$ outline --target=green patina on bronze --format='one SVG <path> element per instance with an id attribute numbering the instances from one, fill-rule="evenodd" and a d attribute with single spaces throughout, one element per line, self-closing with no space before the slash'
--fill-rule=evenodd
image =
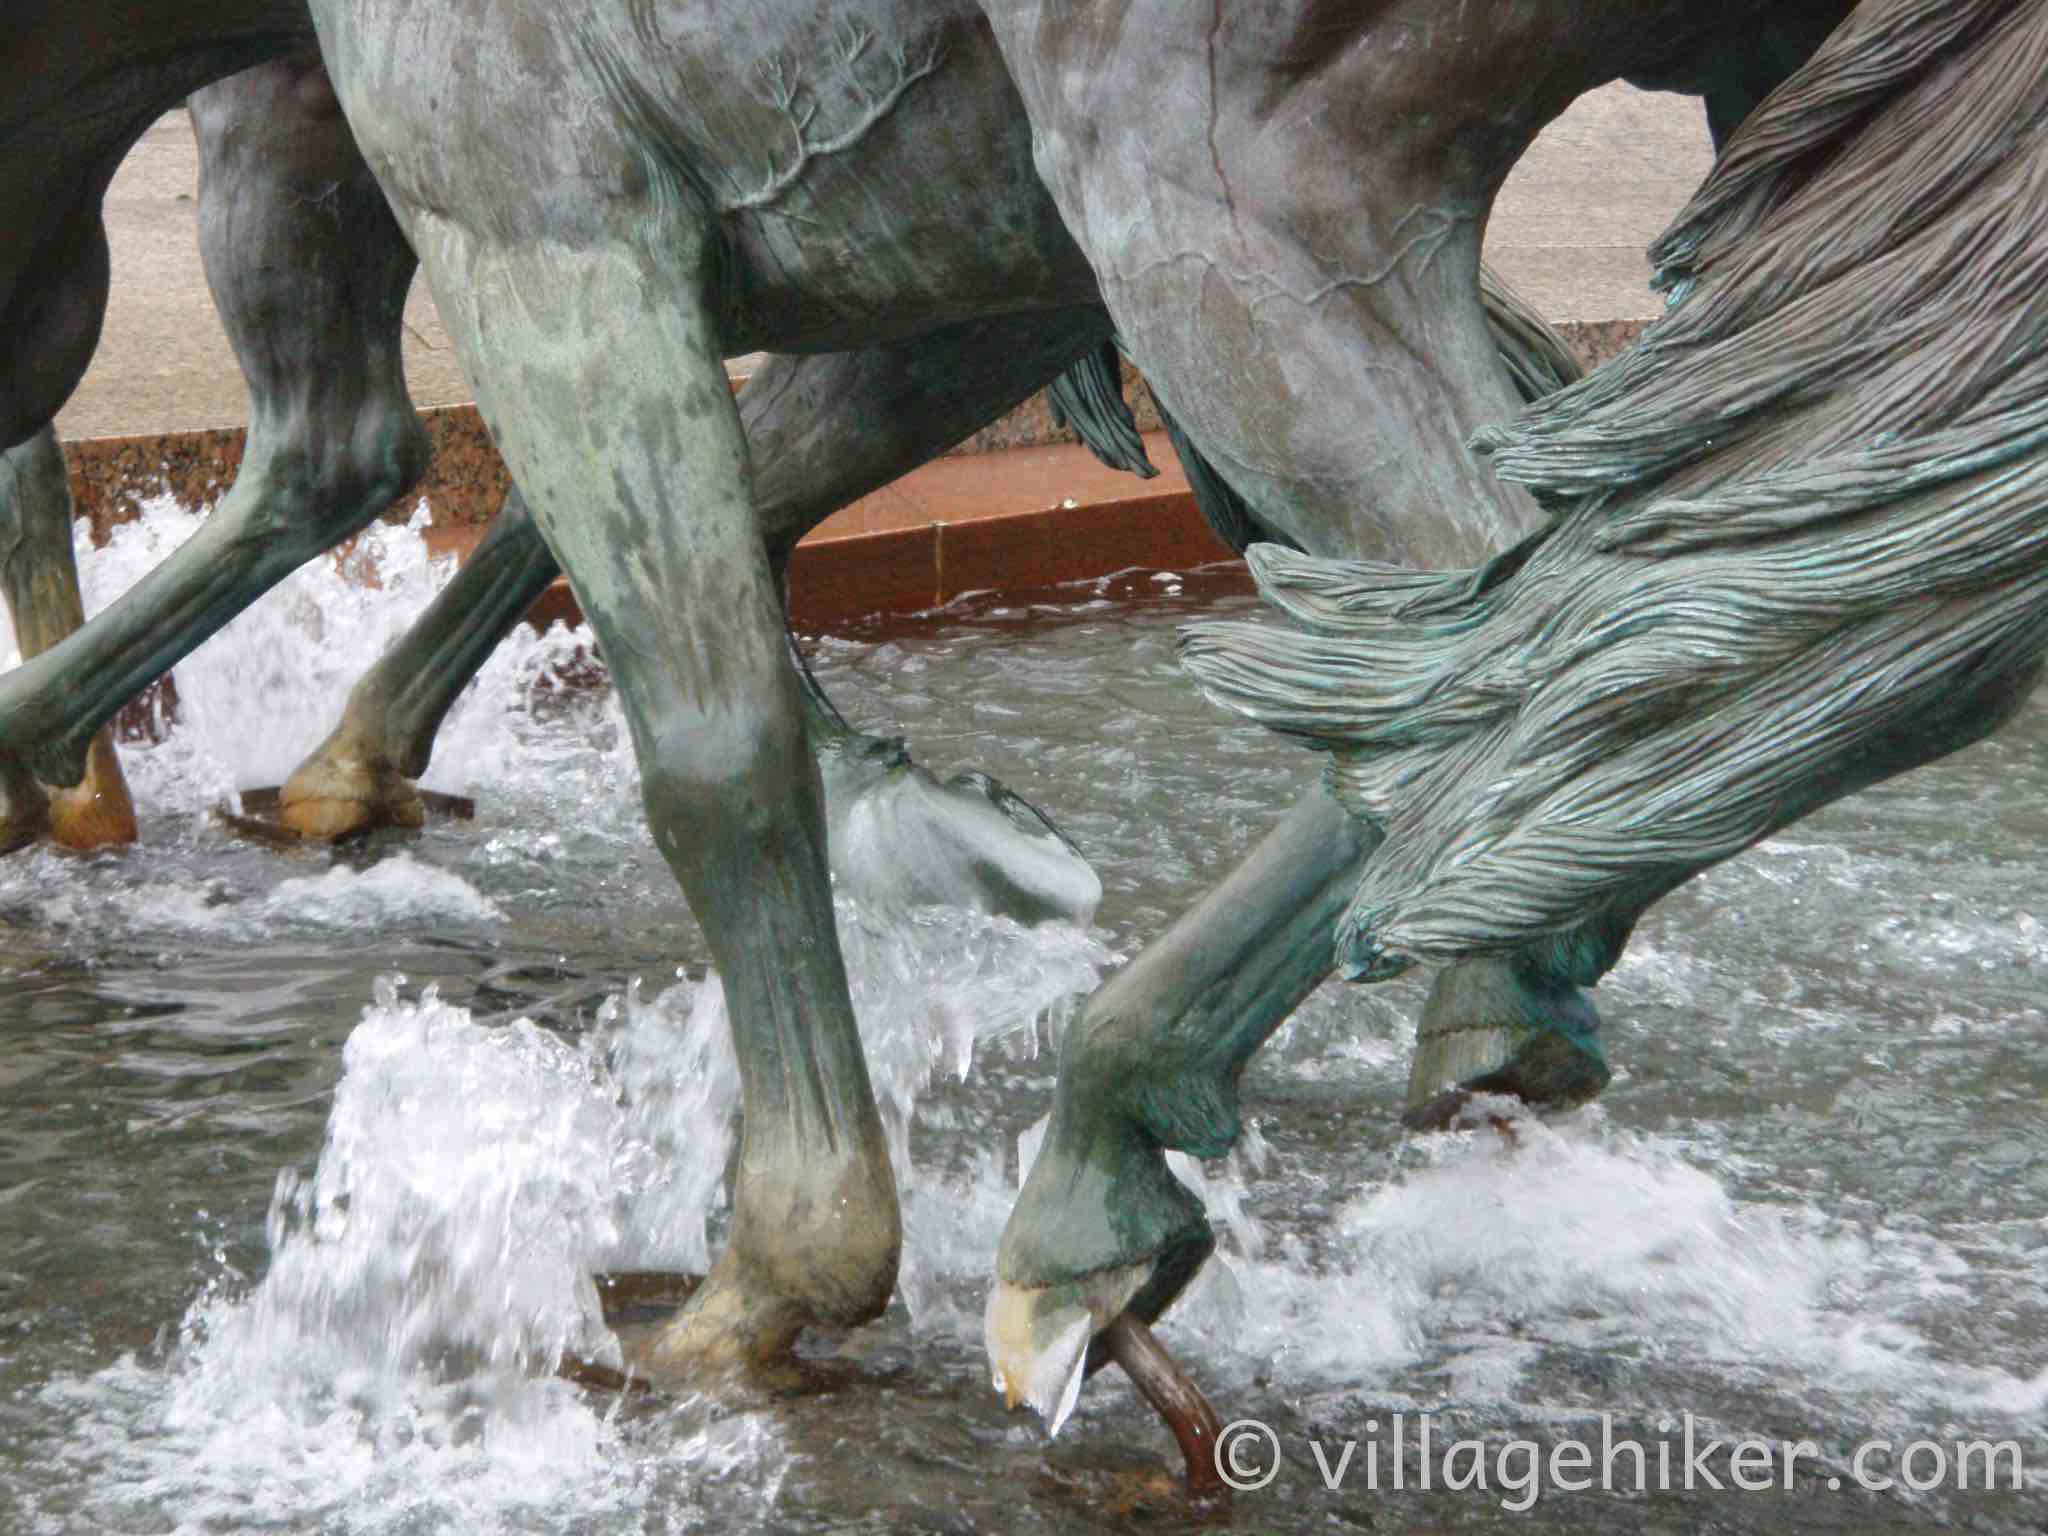
<path id="1" fill-rule="evenodd" d="M 1508 316 L 1509 366 L 1482 299 L 1479 238 L 1499 181 L 1543 124 L 1582 90 L 1623 75 L 1706 91 L 1723 128 L 1775 80 L 1756 67 L 1758 27 L 1788 64 L 1844 7 L 1603 0 L 1493 8 L 1480 20 L 1426 0 L 1365 9 L 1313 0 L 1208 16 L 1175 0 L 1088 0 L 1066 5 L 751 0 L 713 13 L 677 0 L 620 0 L 569 8 L 528 0 L 319 0 L 311 7 L 340 104 L 359 138 L 341 321 L 376 334 L 321 338 L 257 398 L 277 427 L 213 532 L 122 614 L 0 682 L 0 751 L 66 772 L 85 726 L 286 566 L 374 511 L 414 473 L 410 405 L 383 380 L 415 251 L 532 515 L 510 525 L 469 588 L 476 614 L 437 613 L 409 655 L 442 670 L 380 679 L 395 713 L 360 725 L 392 774 L 424 758 L 447 679 L 475 664 L 522 594 L 559 560 L 597 631 L 630 719 L 653 834 L 702 922 L 728 991 L 746 1103 L 730 1247 L 658 1354 L 678 1372 L 778 1352 L 805 1326 L 873 1317 L 893 1287 L 901 1225 L 833 931 L 814 713 L 783 638 L 778 570 L 803 516 L 904 469 L 1079 359 L 1098 369 L 1112 328 L 1157 390 L 1218 525 L 1308 552 L 1259 557 L 1269 585 L 1310 558 L 1468 566 L 1512 546 L 1479 580 L 1410 577 L 1369 618 L 1389 657 L 1404 624 L 1439 658 L 1516 627 L 1516 599 L 1567 556 L 1640 558 L 1572 544 L 1584 518 L 1528 539 L 1557 488 L 1538 432 L 1496 445 L 1502 480 L 1465 449 L 1471 434 L 1570 372 L 1528 315 Z M 1368 971 L 1436 942 L 1414 912 L 1395 913 L 1441 822 L 1488 828 L 1481 744 L 1514 677 L 1478 669 L 1441 699 L 1406 697 L 1218 888 L 1089 1000 L 1066 1038 L 1052 1126 L 1001 1244 L 1003 1285 L 1056 1287 L 1119 1268 L 1141 1271 L 1130 1308 L 1156 1316 L 1208 1253 L 1207 1224 L 1163 1162 L 1168 1147 L 1214 1155 L 1235 1140 L 1243 1062 L 1341 957 Z M 93 68 L 45 79 L 13 114 L 67 153 L 0 156 L 0 212 L 38 241 L 0 262 L 0 319 L 52 315 L 0 376 L 0 443 L 45 425 L 85 362 L 107 279 L 95 203 L 129 125 L 219 75 L 304 45 L 306 10 L 289 2 L 109 9 L 32 2 L 15 27 Z M 1551 907 L 1434 996 L 1443 1038 L 1481 1030 L 1503 1085 L 1568 1098 L 1605 1074 L 1580 986 L 1611 964 L 1635 915 L 1685 864 L 1637 860 L 1559 921 Z M 731 402 L 720 360 L 753 349 L 787 354 L 753 401 Z M 1306 595 L 1317 644 L 1349 646 L 1367 609 Z M 1951 696 L 1952 730 L 1966 734 L 2013 666 Z M 1616 609 L 1602 645 L 1655 642 L 1659 619 Z M 294 418 L 307 384 L 352 395 L 340 420 Z M 1131 455 L 1101 388 L 1085 402 L 1112 454 Z M 241 161 L 216 192 L 256 197 L 265 162 Z M 1705 241 L 1681 316 L 1696 312 L 1716 270 Z M 1608 387 L 1596 378 L 1560 397 L 1590 410 Z M 1446 750 L 1474 773 L 1424 781 Z M 281 259 L 263 280 L 293 285 L 304 271 Z M 346 443 L 338 458 L 305 459 L 311 441 Z"/>
<path id="2" fill-rule="evenodd" d="M 1252 557 L 1263 591 L 1298 627 L 1211 624 L 1189 632 L 1183 658 L 1212 698 L 1328 749 L 1331 792 L 1387 834 L 1338 927 L 1348 973 L 1371 980 L 1418 961 L 1518 952 L 1558 976 L 1589 982 L 1613 964 L 1637 915 L 1674 885 L 1840 795 L 1974 741 L 2007 719 L 2036 677 L 2048 635 L 2048 186 L 2039 81 L 2048 69 L 2048 29 L 2038 0 L 1873 0 L 1739 130 L 1701 191 L 1653 251 L 1673 307 L 1613 364 L 1479 439 L 1499 473 L 1537 492 L 1553 521 L 1491 567 L 1432 578 L 1261 548 Z"/>

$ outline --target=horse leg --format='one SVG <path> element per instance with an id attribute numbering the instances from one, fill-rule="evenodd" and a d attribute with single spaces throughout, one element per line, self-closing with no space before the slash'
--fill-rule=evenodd
<path id="1" fill-rule="evenodd" d="M 109 288 L 110 266 L 106 234 L 95 205 L 44 233 L 60 255 L 0 296 L 0 330 L 12 338 L 6 356 L 0 359 L 0 442 L 9 445 L 0 470 L 0 571 L 15 618 L 17 646 L 24 660 L 75 627 L 79 610 L 69 514 L 69 489 L 59 454 L 53 470 L 51 419 L 88 365 L 100 331 Z M 49 797 L 26 762 L 9 747 L 0 747 L 0 854 L 23 846 L 51 828 Z M 119 763 L 95 735 L 84 782 L 71 802 L 108 811 L 101 830 L 120 830 L 113 787 Z M 61 516 L 54 509 L 60 482 L 65 506 Z"/>
<path id="2" fill-rule="evenodd" d="M 0 733 L 46 782 L 78 782 L 90 740 L 121 706 L 295 567 L 365 525 L 416 480 L 427 459 L 427 440 L 405 390 L 401 354 L 402 309 L 415 261 L 358 153 L 316 57 L 306 56 L 260 67 L 193 95 L 191 109 L 202 152 L 201 240 L 210 286 L 251 390 L 251 425 L 242 469 L 229 493 L 200 530 L 124 597 L 76 633 L 0 680 Z"/>
<path id="3" fill-rule="evenodd" d="M 1534 526 L 1534 505 L 1495 480 L 1465 444 L 1475 429 L 1516 409 L 1478 298 L 1480 241 L 1497 187 L 1545 120 L 1612 73 L 1644 21 L 1640 6 L 1590 5 L 1566 27 L 1556 9 L 1517 7 L 1476 18 L 1422 0 L 1366 9 L 1302 0 L 1250 14 L 1145 0 L 1090 0 L 1078 6 L 984 5 L 1032 119 L 1038 167 L 1097 273 L 1120 334 L 1161 399 L 1261 523 L 1314 553 L 1431 565 L 1481 560 Z M 1235 1079 L 1247 1056 L 1334 966 L 1333 922 L 1377 838 L 1343 834 L 1342 815 L 1317 786 L 1228 879 L 1101 989 L 1067 1033 L 1051 1125 L 1002 1238 L 986 1333 L 1000 1381 L 1056 1418 L 1089 1358 L 1087 1342 L 1123 1309 L 1156 1317 L 1192 1275 L 1208 1242 L 1200 1212 L 1164 1167 L 1165 1148 L 1217 1154 L 1235 1140 Z M 1482 960 L 1443 979 L 1429 1018 L 1434 1039 L 1474 1023 L 1507 1062 L 1468 1056 L 1458 1067 L 1508 1073 L 1531 1044 L 1605 1078 L 1576 986 L 1527 985 Z M 1529 65 L 1505 91 L 1498 61 L 1511 50 Z M 1662 46 L 1686 35 L 1677 6 L 1671 27 L 1650 29 Z M 1555 1079 L 1528 1062 L 1531 1088 Z"/>
<path id="4" fill-rule="evenodd" d="M 1002 1235 L 984 1332 L 996 1379 L 1013 1405 L 1028 1401 L 1057 1431 L 1084 1373 L 1103 1362 L 1090 1354 L 1090 1341 L 1127 1309 L 1147 1324 L 1161 1315 L 1202 1265 L 1214 1243 L 1200 1202 L 1166 1167 L 1165 1149 L 1220 1157 L 1240 1134 L 1236 1084 L 1246 1060 L 1334 967 L 1334 929 L 1361 870 L 1381 840 L 1318 785 L 1307 793 L 1241 863 L 1091 996 L 1066 1028 L 1048 1129 Z"/>
<path id="5" fill-rule="evenodd" d="M 844 353 L 770 356 L 740 390 L 737 404 L 755 465 L 754 502 L 778 590 L 795 543 L 831 513 L 916 468 L 1031 395 L 1109 333 L 1108 319 L 1098 308 L 1078 308 L 965 322 L 898 344 Z M 336 729 L 290 777 L 282 793 L 285 822 L 310 835 L 333 836 L 389 819 L 417 822 L 417 797 L 409 782 L 425 772 L 441 721 L 484 660 L 560 571 L 515 487 L 484 541 L 419 620 L 354 687 Z M 812 714 L 812 729 L 839 728 L 826 707 Z"/>
<path id="6" fill-rule="evenodd" d="M 0 455 L 0 584 L 13 615 L 17 646 L 24 661 L 47 649 L 84 624 L 84 615 L 73 548 L 73 504 L 66 465 L 53 428 L 47 427 L 26 442 Z M 136 816 L 108 728 L 102 728 L 92 737 L 83 777 L 77 785 L 39 795 L 23 768 L 0 806 L 0 852 L 44 827 L 61 846 L 82 850 L 129 843 L 136 839 Z"/>
<path id="7" fill-rule="evenodd" d="M 337 727 L 288 777 L 280 793 L 281 824 L 309 838 L 335 838 L 380 825 L 419 826 L 425 815 L 415 782 L 429 764 L 435 736 L 447 712 L 492 653 L 561 571 L 514 486 L 478 547 L 421 615 L 352 688 Z"/>
<path id="8" fill-rule="evenodd" d="M 729 1368 L 783 1353 L 806 1324 L 853 1325 L 879 1315 L 894 1287 L 902 1227 L 888 1149 L 860 1046 L 834 923 L 820 788 L 776 589 L 752 504 L 747 443 L 726 377 L 712 297 L 715 233 L 686 201 L 644 184 L 630 192 L 592 192 L 573 207 L 583 235 L 573 247 L 511 237 L 506 222 L 414 208 L 413 231 L 440 306 L 477 383 L 488 422 L 549 546 L 561 562 L 610 667 L 632 732 L 650 828 L 702 927 L 725 990 L 741 1081 L 743 1116 L 729 1244 L 689 1304 L 654 1344 L 651 1365 L 665 1374 Z"/>
<path id="9" fill-rule="evenodd" d="M 1166 407 L 1260 524 L 1311 552 L 1430 565 L 1476 563 L 1534 526 L 1534 504 L 1497 480 L 1465 444 L 1477 427 L 1513 414 L 1517 396 L 1480 299 L 1481 238 L 1498 185 L 1544 121 L 1609 71 L 1599 63 L 1619 7 L 1568 29 L 1528 6 L 1502 19 L 1546 64 L 1514 93 L 1499 89 L 1499 40 L 1465 35 L 1463 14 L 1424 4 L 1377 7 L 1370 17 L 1316 0 L 1289 0 L 1281 20 L 1129 0 L 1093 0 L 1079 8 L 988 7 L 1033 121 L 1040 170 L 1097 272 L 1120 335 Z M 1521 1090 L 1546 1103 L 1584 1097 L 1606 1081 L 1591 1006 L 1576 987 L 1493 961 L 1473 961 L 1445 975 L 1421 1022 L 1414 1095 L 1428 1099 L 1443 1081 Z M 1289 131 L 1282 135 L 1264 115 L 1283 98 Z M 1670 26 L 1658 46 L 1680 46 L 1687 30 Z"/>

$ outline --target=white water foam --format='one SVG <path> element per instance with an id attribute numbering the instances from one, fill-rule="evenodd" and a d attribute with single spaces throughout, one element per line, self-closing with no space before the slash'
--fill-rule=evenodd
<path id="1" fill-rule="evenodd" d="M 407 526 L 373 524 L 344 556 L 312 560 L 174 668 L 178 716 L 159 743 L 124 745 L 122 760 L 144 824 L 144 851 L 85 860 L 34 848 L 0 863 L 0 908 L 70 945 L 98 945 L 111 933 L 173 943 L 210 939 L 248 942 L 291 932 L 402 928 L 422 924 L 490 929 L 503 914 L 489 890 L 506 884 L 493 865 L 494 821 L 511 827 L 522 857 L 547 859 L 546 834 L 526 828 L 567 826 L 588 845 L 645 844 L 636 769 L 613 690 L 566 685 L 569 672 L 600 675 L 587 629 L 512 630 L 449 712 L 425 784 L 480 794 L 486 807 L 468 869 L 459 874 L 404 851 L 362 871 L 342 865 L 309 876 L 299 863 L 243 843 L 212 820 L 212 809 L 248 786 L 277 783 L 333 729 L 349 689 L 451 579 L 454 562 L 432 558 L 424 539 L 424 505 Z M 93 548 L 85 523 L 77 526 L 76 549 L 87 613 L 102 611 L 196 530 L 201 519 L 164 499 L 114 530 L 106 548 Z"/>
<path id="2" fill-rule="evenodd" d="M 686 1523 L 689 1490 L 729 1472 L 770 1500 L 787 1456 L 768 1418 L 743 1413 L 661 1438 L 658 1456 L 643 1453 L 609 1407 L 544 1374 L 569 1356 L 620 1364 L 589 1275 L 616 1267 L 702 1269 L 708 1259 L 734 1135 L 737 1076 L 718 982 L 681 983 L 647 1003 L 634 990 L 603 1008 L 598 1029 L 576 1045 L 526 1020 L 488 1026 L 430 993 L 408 1002 L 388 978 L 350 1038 L 316 1170 L 281 1174 L 269 1218 L 270 1269 L 253 1288 L 228 1275 L 190 1310 L 167 1365 L 124 1360 L 90 1378 L 54 1381 L 42 1400 L 74 1424 L 64 1451 L 99 1514 L 176 1508 L 190 1530 L 247 1518 L 369 1532 L 522 1528 L 641 1519 L 661 1484 L 667 1522 Z M 843 902 L 839 916 L 857 1013 L 906 1201 L 908 1230 L 901 1288 L 915 1327 L 948 1276 L 987 1270 L 995 1234 L 982 1228 L 964 1253 L 945 1186 L 926 1193 L 910 1154 L 917 1099 L 936 1072 L 966 1073 L 978 1048 L 1036 1051 L 1043 1023 L 1096 981 L 1110 955 L 1081 931 L 947 911 L 877 930 Z"/>
<path id="3" fill-rule="evenodd" d="M 580 1257 L 613 1237 L 604 1146 L 612 1108 L 588 1061 L 528 1022 L 490 1030 L 431 997 L 407 1004 L 387 984 L 347 1043 L 326 1144 L 312 1179 L 283 1174 L 269 1215 L 270 1271 L 245 1295 L 230 1274 L 192 1307 L 164 1369 L 127 1359 L 85 1381 L 59 1379 L 42 1393 L 47 1408 L 76 1418 L 64 1455 L 76 1464 L 92 1513 L 178 1510 L 182 1530 L 249 1521 L 367 1531 L 521 1528 L 523 1513 L 565 1510 L 627 1518 L 645 1497 L 610 1413 L 564 1383 L 531 1375 L 569 1351 L 603 1356 L 606 1338 Z"/>
<path id="4" fill-rule="evenodd" d="M 2048 1369 L 1939 1358 L 1912 1318 L 1929 1305 L 1966 1305 L 1970 1264 L 1925 1231 L 1842 1222 L 1808 1204 L 1739 1203 L 1684 1143 L 1612 1128 L 1597 1107 L 1547 1122 L 1504 1100 L 1486 1107 L 1513 1120 L 1513 1146 L 1491 1129 L 1408 1140 L 1391 1178 L 1345 1205 L 1312 1250 L 1299 1236 L 1259 1237 L 1241 1166 L 1175 1170 L 1204 1197 L 1225 1239 L 1213 1264 L 1164 1324 L 1222 1366 L 1276 1372 L 1304 1386 L 1393 1388 L 1424 1361 L 1444 1372 L 1452 1398 L 1512 1400 L 1544 1341 L 1598 1353 L 1713 1364 L 1723 1374 L 1796 1391 L 1861 1397 L 1867 1409 L 1887 1417 L 1914 1406 L 2023 1418 L 2048 1409 Z"/>
<path id="5" fill-rule="evenodd" d="M 413 622 L 453 576 L 455 561 L 433 557 L 422 535 L 428 515 L 423 501 L 406 525 L 374 523 L 343 552 L 309 561 L 175 667 L 178 725 L 160 745 L 124 749 L 124 761 L 141 810 L 162 812 L 201 811 L 240 788 L 280 783 L 333 728 L 351 686 Z M 523 729 L 538 709 L 560 703 L 564 670 L 592 664 L 588 629 L 556 627 L 544 636 L 522 625 L 502 642 L 444 722 L 426 786 L 456 792 L 515 779 L 557 778 L 574 770 L 586 781 L 562 786 L 587 798 L 600 785 L 609 799 L 629 805 L 638 785 L 610 692 L 578 696 L 603 727 L 575 737 Z M 142 578 L 197 529 L 203 517 L 162 498 L 146 504 L 136 520 L 115 526 L 104 549 L 92 546 L 88 524 L 78 523 L 75 546 L 86 613 L 97 614 Z M 0 667 L 15 664 L 10 630 L 0 641 Z"/>
<path id="6" fill-rule="evenodd" d="M 111 934 L 248 943 L 308 930 L 357 934 L 429 924 L 489 928 L 504 916 L 497 905 L 461 876 L 399 850 L 361 870 L 338 864 L 319 874 L 268 881 L 277 871 L 266 866 L 261 880 L 224 877 L 190 878 L 155 870 L 146 882 L 130 878 L 120 863 L 82 869 L 69 856 L 41 848 L 0 863 L 0 908 L 27 918 L 36 930 L 53 935 L 74 935 L 87 944 L 103 943 Z"/>
<path id="7" fill-rule="evenodd" d="M 1012 1056 L 1032 1056 L 1114 957 L 1096 939 L 1066 924 L 1025 927 L 1008 919 L 960 909 L 917 908 L 899 924 L 872 924 L 843 897 L 835 903 L 853 1003 L 904 1206 L 906 1243 L 898 1290 L 916 1324 L 942 1302 L 941 1284 L 950 1277 L 983 1272 L 993 1257 L 995 1232 L 986 1223 L 987 1203 L 968 1200 L 985 1219 L 965 1222 L 960 1198 L 985 1172 L 977 1165 L 970 1185 L 948 1176 L 931 1183 L 912 1158 L 911 1135 L 917 1104 L 938 1074 L 965 1079 L 978 1051 L 994 1048 Z M 631 1181 L 635 1210 L 621 1222 L 631 1239 L 609 1258 L 616 1267 L 702 1269 L 709 1258 L 709 1230 L 729 1153 L 739 1087 L 722 989 L 714 975 L 699 986 L 685 983 L 644 1004 L 635 990 L 603 1013 L 634 1150 L 645 1171 Z"/>

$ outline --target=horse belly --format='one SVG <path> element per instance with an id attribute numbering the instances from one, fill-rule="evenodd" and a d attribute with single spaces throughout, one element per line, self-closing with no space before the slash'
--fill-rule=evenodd
<path id="1" fill-rule="evenodd" d="M 682 0 L 613 0 L 573 9 L 531 0 L 352 0 L 315 0 L 324 46 L 366 155 L 411 228 L 447 219 L 502 245 L 546 241 L 572 246 L 630 235 L 657 250 L 672 240 L 679 260 L 712 249 L 713 303 L 729 350 L 823 350 L 887 340 L 975 314 L 1088 302 L 1093 277 L 1032 168 L 1029 129 L 980 12 L 959 0 L 849 0 L 822 9 L 798 0 L 761 0 L 743 24 Z"/>
<path id="2" fill-rule="evenodd" d="M 850 58 L 841 32 L 811 56 L 808 95 L 778 119 L 750 182 L 729 194 L 721 220 L 740 273 L 739 337 L 745 346 L 798 351 L 868 344 L 976 315 L 1094 302 L 1094 277 L 1033 167 L 1030 127 L 983 18 L 969 6 L 860 5 L 863 21 L 834 23 L 874 27 L 874 39 Z"/>

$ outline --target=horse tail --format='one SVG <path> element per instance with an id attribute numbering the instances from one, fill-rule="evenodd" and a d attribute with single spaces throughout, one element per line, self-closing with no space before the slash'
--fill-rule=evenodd
<path id="1" fill-rule="evenodd" d="M 1527 405 L 1580 380 L 1586 372 L 1581 361 L 1560 334 L 1498 274 L 1482 262 L 1480 273 L 1481 301 L 1491 333 L 1521 401 Z"/>
<path id="2" fill-rule="evenodd" d="M 1123 395 L 1120 352 L 1112 337 L 1077 360 L 1046 389 L 1047 402 L 1056 425 L 1073 429 L 1090 452 L 1105 465 L 1149 480 L 1160 473 L 1150 461 L 1133 414 Z"/>

